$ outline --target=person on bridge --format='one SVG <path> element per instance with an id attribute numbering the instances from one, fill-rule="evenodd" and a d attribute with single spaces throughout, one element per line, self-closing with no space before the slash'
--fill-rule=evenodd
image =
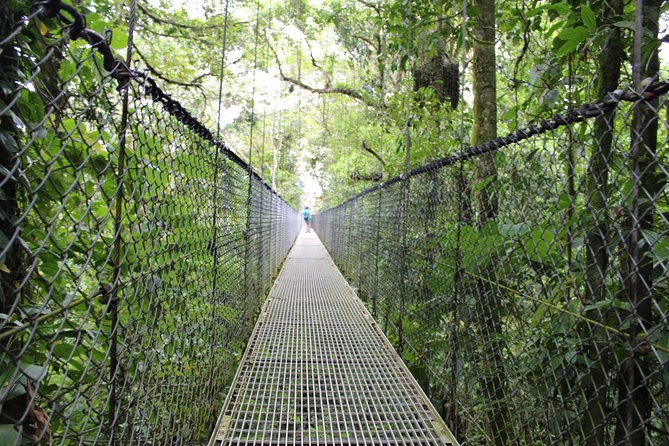
<path id="1" fill-rule="evenodd" d="M 310 206 L 305 206 L 303 210 L 301 211 L 301 215 L 302 215 L 306 225 L 306 232 L 310 232 L 311 215 L 311 211 L 309 207 Z"/>

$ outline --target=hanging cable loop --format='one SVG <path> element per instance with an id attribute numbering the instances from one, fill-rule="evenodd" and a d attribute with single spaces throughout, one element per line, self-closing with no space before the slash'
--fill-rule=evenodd
<path id="1" fill-rule="evenodd" d="M 118 90 L 123 89 L 137 74 L 134 70 L 130 69 L 123 61 L 115 57 L 110 45 L 111 37 L 111 30 L 104 36 L 86 27 L 86 21 L 84 15 L 79 12 L 74 6 L 56 0 L 46 2 L 36 3 L 38 9 L 41 8 L 41 15 L 45 18 L 57 18 L 66 25 L 65 30 L 72 40 L 82 39 L 88 42 L 94 49 L 100 53 L 103 59 L 103 68 L 119 83 Z"/>

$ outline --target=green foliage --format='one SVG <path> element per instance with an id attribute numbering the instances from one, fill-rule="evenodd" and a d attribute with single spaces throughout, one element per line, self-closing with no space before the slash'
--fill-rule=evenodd
<path id="1" fill-rule="evenodd" d="M 0 444 L 90 444 L 134 441 L 200 443 L 207 439 L 268 284 L 299 227 L 290 206 L 249 176 L 248 172 L 147 97 L 143 88 L 133 81 L 128 87 L 129 105 L 125 113 L 122 99 L 126 89 L 117 90 L 116 81 L 100 70 L 100 56 L 81 39 L 72 41 L 61 35 L 61 22 L 36 18 L 16 26 L 18 36 L 10 46 L 14 52 L 0 78 L 2 105 L 10 104 L 0 117 L 0 145 L 3 176 L 1 193 L 0 270 L 2 274 L 0 360 Z M 101 34 L 112 29 L 111 49 L 122 50 L 128 45 L 126 27 L 117 23 L 127 11 L 123 3 L 102 3 L 88 6 L 86 24 Z M 259 235 L 269 233 L 286 241 L 270 256 L 262 257 Z M 258 200 L 263 211 L 257 215 L 249 213 L 249 200 Z M 26 13 L 25 4 L 10 2 L 17 18 Z M 290 172 L 292 159 L 287 159 L 280 166 Z M 297 203 L 300 194 L 291 188 L 292 200 Z M 280 183 L 296 182 L 288 174 Z M 128 128 L 120 128 L 126 117 Z"/>
<path id="2" fill-rule="evenodd" d="M 497 155 L 498 181 L 473 181 L 469 162 L 461 170 L 472 193 L 492 183 L 500 204 L 497 218 L 478 225 L 466 216 L 467 194 L 458 191 L 459 165 L 432 170 L 374 191 L 318 215 L 315 224 L 338 265 L 358 288 L 377 320 L 452 429 L 469 442 L 488 443 L 496 425 L 490 423 L 490 407 L 498 402 L 489 390 L 490 379 L 503 373 L 508 379 L 509 387 L 501 387 L 511 414 L 505 427 L 511 433 L 523 431 L 521 444 L 563 444 L 567 428 L 569 440 L 577 444 L 583 439 L 584 417 L 591 416 L 594 395 L 602 399 L 604 407 L 613 407 L 630 398 L 625 391 L 619 392 L 616 384 L 627 372 L 635 310 L 628 293 L 628 244 L 633 228 L 628 218 L 634 207 L 626 154 L 631 144 L 627 123 L 630 107 L 622 104 L 611 124 L 617 134 L 609 159 L 610 183 L 605 190 L 605 207 L 595 207 L 597 196 L 588 189 L 588 161 L 598 146 L 593 140 L 593 121 L 506 148 Z M 654 283 L 648 295 L 654 309 L 645 329 L 637 328 L 640 341 L 652 343 L 654 350 L 639 360 L 655 378 L 646 382 L 649 389 L 658 390 L 667 385 L 666 324 L 662 319 L 667 302 L 666 207 L 661 195 L 655 195 L 652 229 L 642 229 L 639 246 L 653 263 L 653 271 L 646 277 Z M 589 237 L 603 226 L 609 265 L 600 271 L 603 288 L 593 300 L 592 255 Z M 662 415 L 669 399 L 654 395 L 647 420 L 663 426 Z M 602 421 L 604 444 L 613 443 L 617 420 Z M 580 154 L 569 170 L 565 169 L 567 148 L 578 148 Z M 657 175 L 664 176 L 666 150 L 660 148 Z M 662 440 L 663 433 L 647 431 L 649 445 Z M 575 175 L 574 192 L 569 193 L 569 171 Z M 658 138 L 666 138 L 667 128 L 659 129 Z M 500 322 L 492 326 L 493 313 Z M 592 391 L 594 384 L 604 391 Z"/>
<path id="3" fill-rule="evenodd" d="M 15 45 L 3 48 L 0 87 L 3 111 L 0 133 L 2 166 L 0 257 L 2 318 L 16 333 L 3 339 L 1 400 L 17 402 L 36 389 L 35 411 L 45 410 L 56 442 L 139 441 L 195 443 L 205 441 L 215 402 L 220 400 L 269 277 L 258 259 L 252 267 L 247 229 L 256 217 L 248 212 L 248 175 L 223 159 L 216 167 L 214 149 L 143 98 L 141 90 L 132 91 L 123 168 L 119 159 L 121 99 L 87 42 L 64 40 L 58 19 L 22 19 L 28 3 L 10 0 L 7 11 L 24 26 Z M 631 232 L 634 182 L 629 175 L 630 131 L 618 131 L 607 166 L 610 181 L 603 206 L 595 207 L 588 163 L 596 153 L 592 126 L 581 125 L 560 136 L 496 155 L 497 180 L 475 181 L 473 164 L 462 167 L 463 185 L 452 169 L 426 175 L 403 192 L 399 184 L 389 187 L 390 203 L 408 199 L 407 208 L 389 207 L 372 194 L 346 209 L 347 216 L 365 215 L 371 227 L 353 226 L 344 269 L 367 297 L 391 339 L 404 348 L 405 359 L 436 403 L 472 444 L 485 444 L 486 379 L 497 371 L 480 338 L 495 344 L 517 394 L 512 423 L 516 431 L 559 438 L 567 427 L 577 432 L 585 401 L 554 410 L 546 420 L 534 418 L 560 395 L 560 389 L 586 382 L 593 366 L 592 351 L 605 350 L 605 361 L 621 363 L 631 354 L 619 332 L 615 336 L 590 321 L 627 333 L 637 317 L 626 298 L 626 242 Z M 205 1 L 200 15 L 170 2 L 140 4 L 133 58 L 212 129 L 218 124 L 218 80 L 223 77 L 221 126 L 224 139 L 296 208 L 300 203 L 305 172 L 314 176 L 324 189 L 323 207 L 334 206 L 350 196 L 403 172 L 408 138 L 412 168 L 467 147 L 472 126 L 471 92 L 472 34 L 480 9 L 470 5 L 464 18 L 459 2 L 399 0 L 381 2 L 293 0 L 281 2 L 232 1 L 227 30 L 221 2 Z M 520 4 L 500 1 L 496 7 L 499 134 L 579 103 L 598 100 L 598 65 L 611 30 L 619 30 L 624 59 L 621 85 L 629 83 L 635 4 L 627 2 L 622 14 L 606 14 L 606 2 L 577 0 Z M 669 205 L 662 189 L 655 192 L 652 224 L 640 231 L 643 259 L 651 262 L 654 294 L 668 295 L 669 240 L 665 228 Z M 105 1 L 82 3 L 88 27 L 103 35 L 112 30 L 110 45 L 121 56 L 128 45 L 129 3 Z M 435 59 L 460 64 L 461 109 L 453 110 L 439 98 L 438 86 L 416 86 L 415 69 Z M 588 242 L 601 226 L 610 267 L 603 276 L 604 295 L 591 299 Z M 663 409 L 667 403 L 660 391 L 667 383 L 666 326 L 649 327 L 646 340 L 655 346 L 653 364 L 664 366 L 651 388 Z M 455 203 L 454 196 L 475 195 L 493 186 L 501 204 L 496 220 L 477 225 L 472 203 Z M 106 431 L 111 385 L 122 389 L 115 404 L 123 434 Z M 0 444 L 32 440 L 2 419 Z M 504 330 L 486 335 L 482 321 L 491 306 Z M 667 151 L 660 147 L 657 154 L 658 185 L 666 181 Z M 616 130 L 630 126 L 631 111 L 620 111 L 612 125 Z M 647 34 L 643 42 L 646 58 L 660 43 Z M 656 313 L 668 314 L 666 299 L 656 299 Z M 119 367 L 113 372 L 109 355 L 114 342 Z M 467 414 L 448 401 L 453 388 Z M 377 244 L 357 243 L 365 234 L 377 234 Z M 355 259 L 376 259 L 375 264 L 355 268 Z M 111 301 L 104 291 L 113 285 L 119 300 Z M 617 406 L 613 389 L 606 396 L 607 407 Z M 606 370 L 607 383 L 622 375 L 616 370 Z M 225 69 L 219 73 L 225 32 Z M 188 400 L 173 397 L 180 387 Z M 215 293 L 211 289 L 214 275 L 220 283 Z M 182 438 L 170 437 L 178 424 Z M 123 420 L 146 420 L 132 427 Z M 210 225 L 216 208 L 217 228 Z M 18 239 L 9 229 L 20 226 Z M 262 203 L 275 199 L 265 192 Z"/>

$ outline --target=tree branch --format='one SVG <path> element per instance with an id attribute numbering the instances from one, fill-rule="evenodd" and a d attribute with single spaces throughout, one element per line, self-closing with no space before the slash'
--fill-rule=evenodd
<path id="1" fill-rule="evenodd" d="M 188 88 L 195 88 L 202 89 L 202 85 L 194 81 L 199 80 L 206 76 L 211 74 L 209 73 L 196 77 L 193 82 L 183 82 L 174 80 L 167 77 L 153 67 L 148 61 L 145 56 L 141 53 L 139 49 L 135 47 L 134 50 L 139 56 L 144 63 L 151 74 L 160 79 L 168 83 Z"/>
<path id="2" fill-rule="evenodd" d="M 305 36 L 305 44 L 306 42 L 308 49 L 309 47 L 310 56 L 312 63 L 312 65 L 320 71 L 325 79 L 325 88 L 330 88 L 331 84 L 331 80 L 329 75 L 326 70 L 319 65 L 316 61 L 313 54 L 313 50 L 311 45 L 308 39 L 307 40 Z"/>
<path id="3" fill-rule="evenodd" d="M 369 39 L 363 36 L 358 35 L 353 33 L 352 37 L 361 40 L 366 43 L 375 50 L 377 54 L 381 52 L 378 46 Z"/>
<path id="4" fill-rule="evenodd" d="M 184 40 L 190 40 L 204 44 L 209 46 L 213 43 L 205 39 L 187 35 L 187 33 L 180 32 L 179 34 L 168 34 L 159 32 L 147 27 L 142 29 L 138 31 L 138 34 L 143 35 L 144 32 L 157 36 L 171 39 Z"/>
<path id="5" fill-rule="evenodd" d="M 368 174 L 362 174 L 357 170 L 350 173 L 349 178 L 354 181 L 380 181 L 384 178 L 385 164 L 382 158 L 372 149 L 367 145 L 367 142 L 364 138 L 362 141 L 362 150 L 370 154 L 376 158 L 379 162 L 379 171 L 374 173 Z"/>
<path id="6" fill-rule="evenodd" d="M 358 0 L 358 2 L 367 7 L 374 10 L 380 17 L 381 14 L 381 5 L 373 3 L 368 1 L 362 0 Z"/>
<path id="7" fill-rule="evenodd" d="M 362 145 L 362 149 L 367 152 L 374 156 L 379 162 L 380 164 L 380 171 L 382 175 L 385 170 L 385 163 L 383 159 L 372 149 L 367 145 L 367 141 L 363 138 Z"/>
<path id="8" fill-rule="evenodd" d="M 292 84 L 310 92 L 320 94 L 342 94 L 353 98 L 373 108 L 384 108 L 384 106 L 370 101 L 364 98 L 361 93 L 351 88 L 345 87 L 333 87 L 329 85 L 322 87 L 317 87 L 311 86 L 299 80 L 286 75 L 283 70 L 278 55 L 272 45 L 268 41 L 268 45 L 275 58 L 281 79 L 284 81 Z"/>
<path id="9" fill-rule="evenodd" d="M 223 25 L 220 24 L 206 25 L 201 26 L 189 25 L 181 23 L 168 19 L 159 17 L 154 13 L 150 11 L 140 2 L 138 2 L 137 6 L 143 13 L 155 22 L 159 24 L 167 24 L 181 28 L 193 29 L 194 30 L 206 29 L 219 28 Z"/>
<path id="10" fill-rule="evenodd" d="M 521 20 L 524 25 L 523 34 L 523 46 L 520 54 L 516 60 L 514 65 L 513 76 L 514 88 L 518 88 L 517 79 L 520 65 L 524 58 L 527 53 L 529 47 L 530 29 L 530 23 L 525 16 L 524 10 L 517 10 L 518 15 L 520 16 Z"/>

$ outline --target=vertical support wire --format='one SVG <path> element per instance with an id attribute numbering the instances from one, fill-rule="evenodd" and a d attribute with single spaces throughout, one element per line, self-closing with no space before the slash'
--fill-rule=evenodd
<path id="1" fill-rule="evenodd" d="M 408 172 L 411 168 L 411 147 L 412 143 L 411 134 L 411 120 L 412 108 L 413 92 L 411 72 L 405 70 L 405 76 L 408 80 L 407 85 L 407 93 L 405 109 L 406 116 L 403 131 L 403 142 L 405 150 L 404 168 L 404 172 Z M 413 42 L 414 35 L 413 32 L 412 1 L 409 1 L 407 14 L 408 20 L 409 45 L 407 53 L 407 65 L 410 61 L 412 68 L 416 66 L 415 65 L 412 55 L 408 51 L 413 51 L 414 47 Z"/>
<path id="2" fill-rule="evenodd" d="M 624 428 L 625 440 L 632 444 L 648 444 L 650 419 L 652 411 L 653 399 L 648 378 L 651 365 L 649 358 L 641 353 L 649 328 L 655 325 L 655 316 L 652 302 L 654 261 L 649 254 L 651 243 L 644 235 L 644 231 L 652 229 L 656 208 L 655 195 L 657 191 L 657 142 L 658 120 L 657 99 L 644 100 L 645 77 L 656 78 L 660 67 L 657 49 L 649 53 L 644 62 L 643 41 L 645 34 L 657 39 L 660 1 L 636 0 L 633 69 L 634 90 L 641 96 L 633 105 L 630 154 L 632 187 L 631 226 L 627 246 L 626 292 L 632 312 L 628 334 L 628 355 L 624 364 L 624 394 L 620 396 L 624 404 Z"/>
<path id="3" fill-rule="evenodd" d="M 357 213 L 358 220 L 357 229 L 357 242 L 358 258 L 355 266 L 358 271 L 358 290 L 362 293 L 363 287 L 363 254 L 364 250 L 362 246 L 363 246 L 363 231 L 366 226 L 364 217 L 365 199 L 364 195 L 357 200 L 359 203 L 359 209 Z"/>
<path id="4" fill-rule="evenodd" d="M 639 252 L 638 246 L 641 236 L 641 224 L 640 205 L 639 201 L 641 190 L 640 147 L 642 143 L 640 123 L 641 119 L 641 112 L 640 101 L 633 104 L 633 120 L 631 140 L 631 151 L 630 155 L 632 182 L 632 218 L 630 235 L 628 243 L 630 270 L 628 271 L 629 277 L 629 297 L 633 306 L 638 302 Z M 643 9 L 643 0 L 636 0 L 635 23 L 633 58 L 633 86 L 636 91 L 641 90 L 642 68 Z M 633 326 L 632 331 L 636 330 Z"/>
<path id="5" fill-rule="evenodd" d="M 462 267 L 461 262 L 461 235 L 464 216 L 464 201 L 463 197 L 465 180 L 464 173 L 464 160 L 461 159 L 458 164 L 457 183 L 458 199 L 458 209 L 456 227 L 455 266 L 454 274 L 452 331 L 451 335 L 452 339 L 451 351 L 452 363 L 450 367 L 451 372 L 450 399 L 451 414 L 452 420 L 457 420 L 458 407 L 457 402 L 457 390 L 459 377 L 457 368 L 459 340 L 458 332 L 459 326 L 459 305 L 461 290 Z M 461 56 L 460 93 L 460 120 L 459 124 L 460 140 L 460 154 L 466 150 L 464 124 L 465 114 L 464 110 L 465 106 L 464 94 L 465 82 L 466 50 L 466 38 L 468 14 L 467 16 L 468 1 L 464 0 L 462 7 Z M 458 433 L 458 423 L 450 422 L 450 426 L 457 439 Z"/>
<path id="6" fill-rule="evenodd" d="M 397 328 L 398 338 L 397 352 L 401 357 L 404 347 L 404 336 L 403 323 L 407 297 L 406 281 L 407 283 L 408 269 L 407 264 L 408 260 L 406 255 L 407 251 L 408 213 L 409 192 L 411 177 L 403 180 L 400 185 L 400 220 L 399 222 L 401 234 L 400 272 L 399 276 L 400 282 L 400 302 L 398 314 Z"/>
<path id="7" fill-rule="evenodd" d="M 211 317 L 212 327 L 210 341 L 210 374 L 208 380 L 208 386 L 211 390 L 214 384 L 215 368 L 215 361 L 216 331 L 217 305 L 219 297 L 217 288 L 218 274 L 219 248 L 217 244 L 217 238 L 218 234 L 217 227 L 218 207 L 217 203 L 218 197 L 218 182 L 220 154 L 222 147 L 215 145 L 212 202 L 213 209 L 212 214 L 212 228 L 213 226 L 211 247 L 213 251 L 212 277 L 211 294 Z M 220 141 L 220 125 L 222 110 L 222 94 L 227 46 L 227 36 L 229 12 L 229 0 L 225 0 L 223 38 L 221 54 L 221 59 L 219 85 L 217 119 L 216 138 Z M 216 392 L 212 392 L 211 407 L 211 412 L 214 417 L 216 412 L 213 407 L 216 396 Z M 212 419 L 211 430 L 215 428 L 215 419 Z"/>
<path id="8" fill-rule="evenodd" d="M 567 273 L 570 277 L 573 269 L 573 242 L 572 219 L 574 212 L 575 188 L 575 174 L 574 165 L 575 161 L 574 152 L 574 137 L 571 125 L 567 130 L 568 141 L 566 159 L 566 170 L 567 178 L 566 191 L 569 198 L 569 204 L 565 213 L 564 224 L 566 227 Z M 574 78 L 573 55 L 569 53 L 568 60 L 568 107 L 573 107 L 573 88 Z M 568 285 L 566 288 L 566 298 L 569 303 L 571 300 L 571 296 L 572 286 Z"/>
<path id="9" fill-rule="evenodd" d="M 121 275 L 122 224 L 123 216 L 125 164 L 129 110 L 129 98 L 130 84 L 123 85 L 121 121 L 118 150 L 118 165 L 116 179 L 114 229 L 114 242 L 112 254 L 113 278 L 108 307 L 108 311 L 110 315 L 110 340 L 109 351 L 110 359 L 109 382 L 109 403 L 108 412 L 109 446 L 116 445 L 115 431 L 118 405 L 116 390 L 117 375 L 119 370 L 118 357 L 118 333 L 119 327 L 118 298 Z M 128 22 L 128 42 L 126 54 L 126 66 L 130 66 L 132 58 L 133 43 L 137 12 L 137 0 L 132 0 Z"/>
<path id="10" fill-rule="evenodd" d="M 266 282 L 266 274 L 267 270 L 266 265 L 268 256 L 264 248 L 268 246 L 266 238 L 268 228 L 266 220 L 265 204 L 265 197 L 268 189 L 261 182 L 260 191 L 260 201 L 259 205 L 260 211 L 258 248 L 257 252 L 259 273 L 258 273 L 260 288 L 260 298 L 263 299 L 265 295 L 267 283 Z M 262 136 L 259 154 L 259 175 L 261 180 L 264 180 L 265 147 L 266 143 L 266 109 L 263 109 L 262 116 Z M 269 64 L 268 46 L 265 44 L 264 59 L 265 70 Z M 268 42 L 267 30 L 267 26 L 264 29 L 264 41 Z"/>
<path id="11" fill-rule="evenodd" d="M 247 208 L 247 214 L 245 238 L 245 251 L 244 266 L 245 288 L 245 293 L 247 300 L 252 294 L 250 275 L 251 238 L 252 228 L 251 224 L 252 216 L 253 174 L 252 160 L 255 119 L 255 103 L 257 60 L 260 11 L 260 0 L 256 1 L 256 15 L 254 51 L 254 56 L 251 105 L 251 119 L 249 133 L 249 143 L 247 168 L 248 174 L 248 189 L 246 206 Z"/>
<path id="12" fill-rule="evenodd" d="M 258 199 L 256 215 L 257 217 L 257 232 L 256 241 L 257 245 L 256 250 L 256 259 L 258 271 L 257 272 L 257 284 L 258 298 L 262 299 L 265 290 L 264 287 L 264 264 L 263 260 L 264 232 L 264 204 L 265 189 L 262 183 L 258 183 Z"/>
<path id="13" fill-rule="evenodd" d="M 375 320 L 377 319 L 377 315 L 378 309 L 377 305 L 379 290 L 379 249 L 380 229 L 381 219 L 380 221 L 381 211 L 381 190 L 376 190 L 377 200 L 376 223 L 375 246 L 375 253 L 374 257 L 375 261 L 374 270 L 374 284 L 372 290 L 373 291 L 372 298 L 372 314 Z"/>

